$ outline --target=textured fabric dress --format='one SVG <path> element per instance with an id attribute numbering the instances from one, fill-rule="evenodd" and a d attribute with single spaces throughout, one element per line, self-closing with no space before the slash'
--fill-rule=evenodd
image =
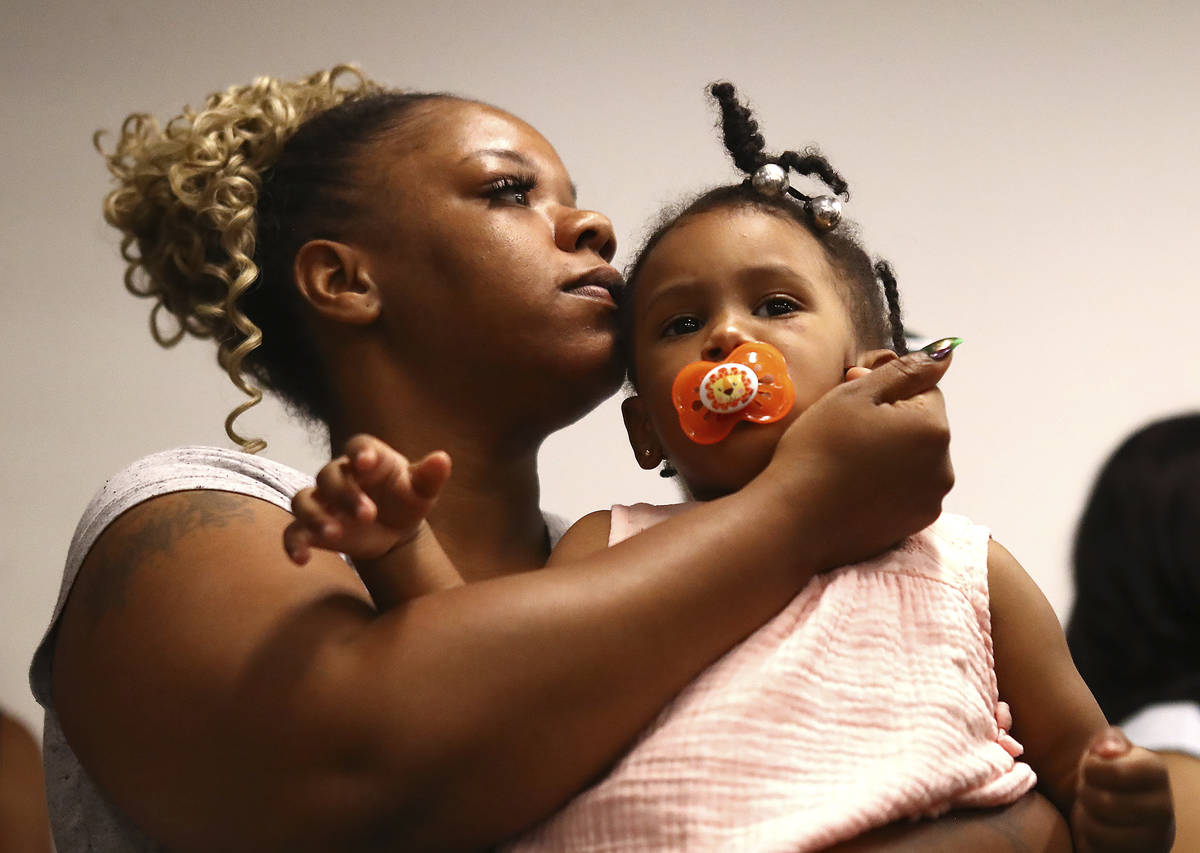
<path id="1" fill-rule="evenodd" d="M 1006 705 L 999 700 L 993 662 L 987 578 L 988 530 L 960 516 L 944 515 L 930 527 L 877 558 L 818 575 L 781 613 L 699 676 L 665 709 L 610 774 L 510 847 L 510 851 L 571 851 L 575 853 L 644 853 L 648 851 L 814 851 L 899 819 L 937 816 L 952 808 L 1010 804 L 1034 786 L 1036 778 L 1029 765 L 1016 760 L 1023 749 L 1006 731 L 1012 725 Z M 689 507 L 613 507 L 610 546 Z M 730 558 L 736 559 L 738 538 L 757 535 L 752 520 L 730 524 Z"/>

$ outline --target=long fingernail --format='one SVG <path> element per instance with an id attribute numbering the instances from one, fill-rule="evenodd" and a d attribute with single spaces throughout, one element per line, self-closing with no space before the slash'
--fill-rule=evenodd
<path id="1" fill-rule="evenodd" d="M 928 355 L 933 360 L 942 360 L 949 356 L 953 350 L 963 343 L 963 339 L 959 337 L 946 337 L 934 341 L 922 348 L 921 351 Z"/>

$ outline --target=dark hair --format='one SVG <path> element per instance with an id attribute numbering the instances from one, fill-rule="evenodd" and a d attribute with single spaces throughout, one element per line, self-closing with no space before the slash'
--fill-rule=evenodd
<path id="1" fill-rule="evenodd" d="M 748 208 L 792 221 L 809 231 L 823 247 L 828 260 L 843 287 L 843 297 L 861 344 L 870 347 L 890 347 L 900 354 L 907 353 L 896 281 L 890 265 L 883 261 L 873 264 L 858 240 L 851 225 L 844 221 L 828 231 L 815 226 L 805 204 L 809 197 L 793 189 L 783 196 L 767 195 L 751 186 L 749 178 L 737 184 L 717 187 L 664 210 L 626 273 L 627 284 L 622 296 L 620 326 L 623 353 L 633 382 L 632 323 L 633 292 L 644 264 L 659 242 L 684 218 L 724 208 Z M 737 168 L 749 175 L 768 162 L 822 180 L 835 194 L 849 199 L 848 184 L 815 148 L 772 155 L 764 152 L 765 142 L 749 109 L 737 100 L 735 88 L 727 81 L 711 84 L 708 90 L 721 107 L 723 140 Z"/>
<path id="2" fill-rule="evenodd" d="M 355 168 L 355 158 L 381 135 L 397 129 L 416 105 L 438 99 L 460 100 L 448 94 L 382 91 L 326 109 L 301 125 L 285 144 L 277 162 L 264 173 L 256 210 L 258 222 L 255 261 L 260 269 L 258 279 L 239 299 L 246 316 L 262 331 L 262 343 L 245 358 L 245 369 L 266 387 L 280 394 L 299 415 L 328 422 L 334 404 L 328 378 L 309 330 L 303 301 L 293 283 L 292 265 L 297 251 L 305 243 L 315 238 L 343 239 L 363 207 L 363 176 Z"/>
<path id="3" fill-rule="evenodd" d="M 1098 476 L 1077 530 L 1073 556 L 1076 597 L 1066 635 L 1076 664 L 1109 719 L 1118 723 L 1149 704 L 1171 701 L 1200 702 L 1200 412 L 1155 422 L 1133 434 L 1114 452 Z"/>

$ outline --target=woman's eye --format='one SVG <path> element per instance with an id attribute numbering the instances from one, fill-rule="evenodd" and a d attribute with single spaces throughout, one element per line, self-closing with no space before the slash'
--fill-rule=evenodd
<path id="1" fill-rule="evenodd" d="M 521 206 L 530 206 L 530 194 L 536 185 L 535 179 L 531 176 L 506 176 L 493 181 L 489 186 L 488 196 L 495 203 L 509 203 Z"/>
<path id="2" fill-rule="evenodd" d="M 698 331 L 701 327 L 701 323 L 696 317 L 688 316 L 681 316 L 672 319 L 665 326 L 662 333 L 662 337 L 669 337 L 689 334 Z"/>
<path id="3" fill-rule="evenodd" d="M 799 304 L 793 299 L 786 297 L 772 297 L 767 300 L 758 307 L 753 313 L 757 316 L 764 316 L 768 317 L 786 315 L 800 310 Z"/>

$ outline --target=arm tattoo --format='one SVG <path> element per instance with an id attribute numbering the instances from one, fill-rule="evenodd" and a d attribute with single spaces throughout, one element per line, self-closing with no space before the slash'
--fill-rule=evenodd
<path id="1" fill-rule="evenodd" d="M 134 576 L 140 571 L 170 569 L 165 559 L 179 539 L 191 533 L 227 527 L 234 522 L 252 520 L 254 511 L 247 496 L 214 490 L 173 493 L 156 500 L 152 511 L 143 511 L 119 520 L 123 528 L 115 537 L 111 528 L 96 541 L 88 557 L 89 571 L 77 581 L 73 595 L 81 596 L 89 634 L 104 615 L 125 605 Z"/>

